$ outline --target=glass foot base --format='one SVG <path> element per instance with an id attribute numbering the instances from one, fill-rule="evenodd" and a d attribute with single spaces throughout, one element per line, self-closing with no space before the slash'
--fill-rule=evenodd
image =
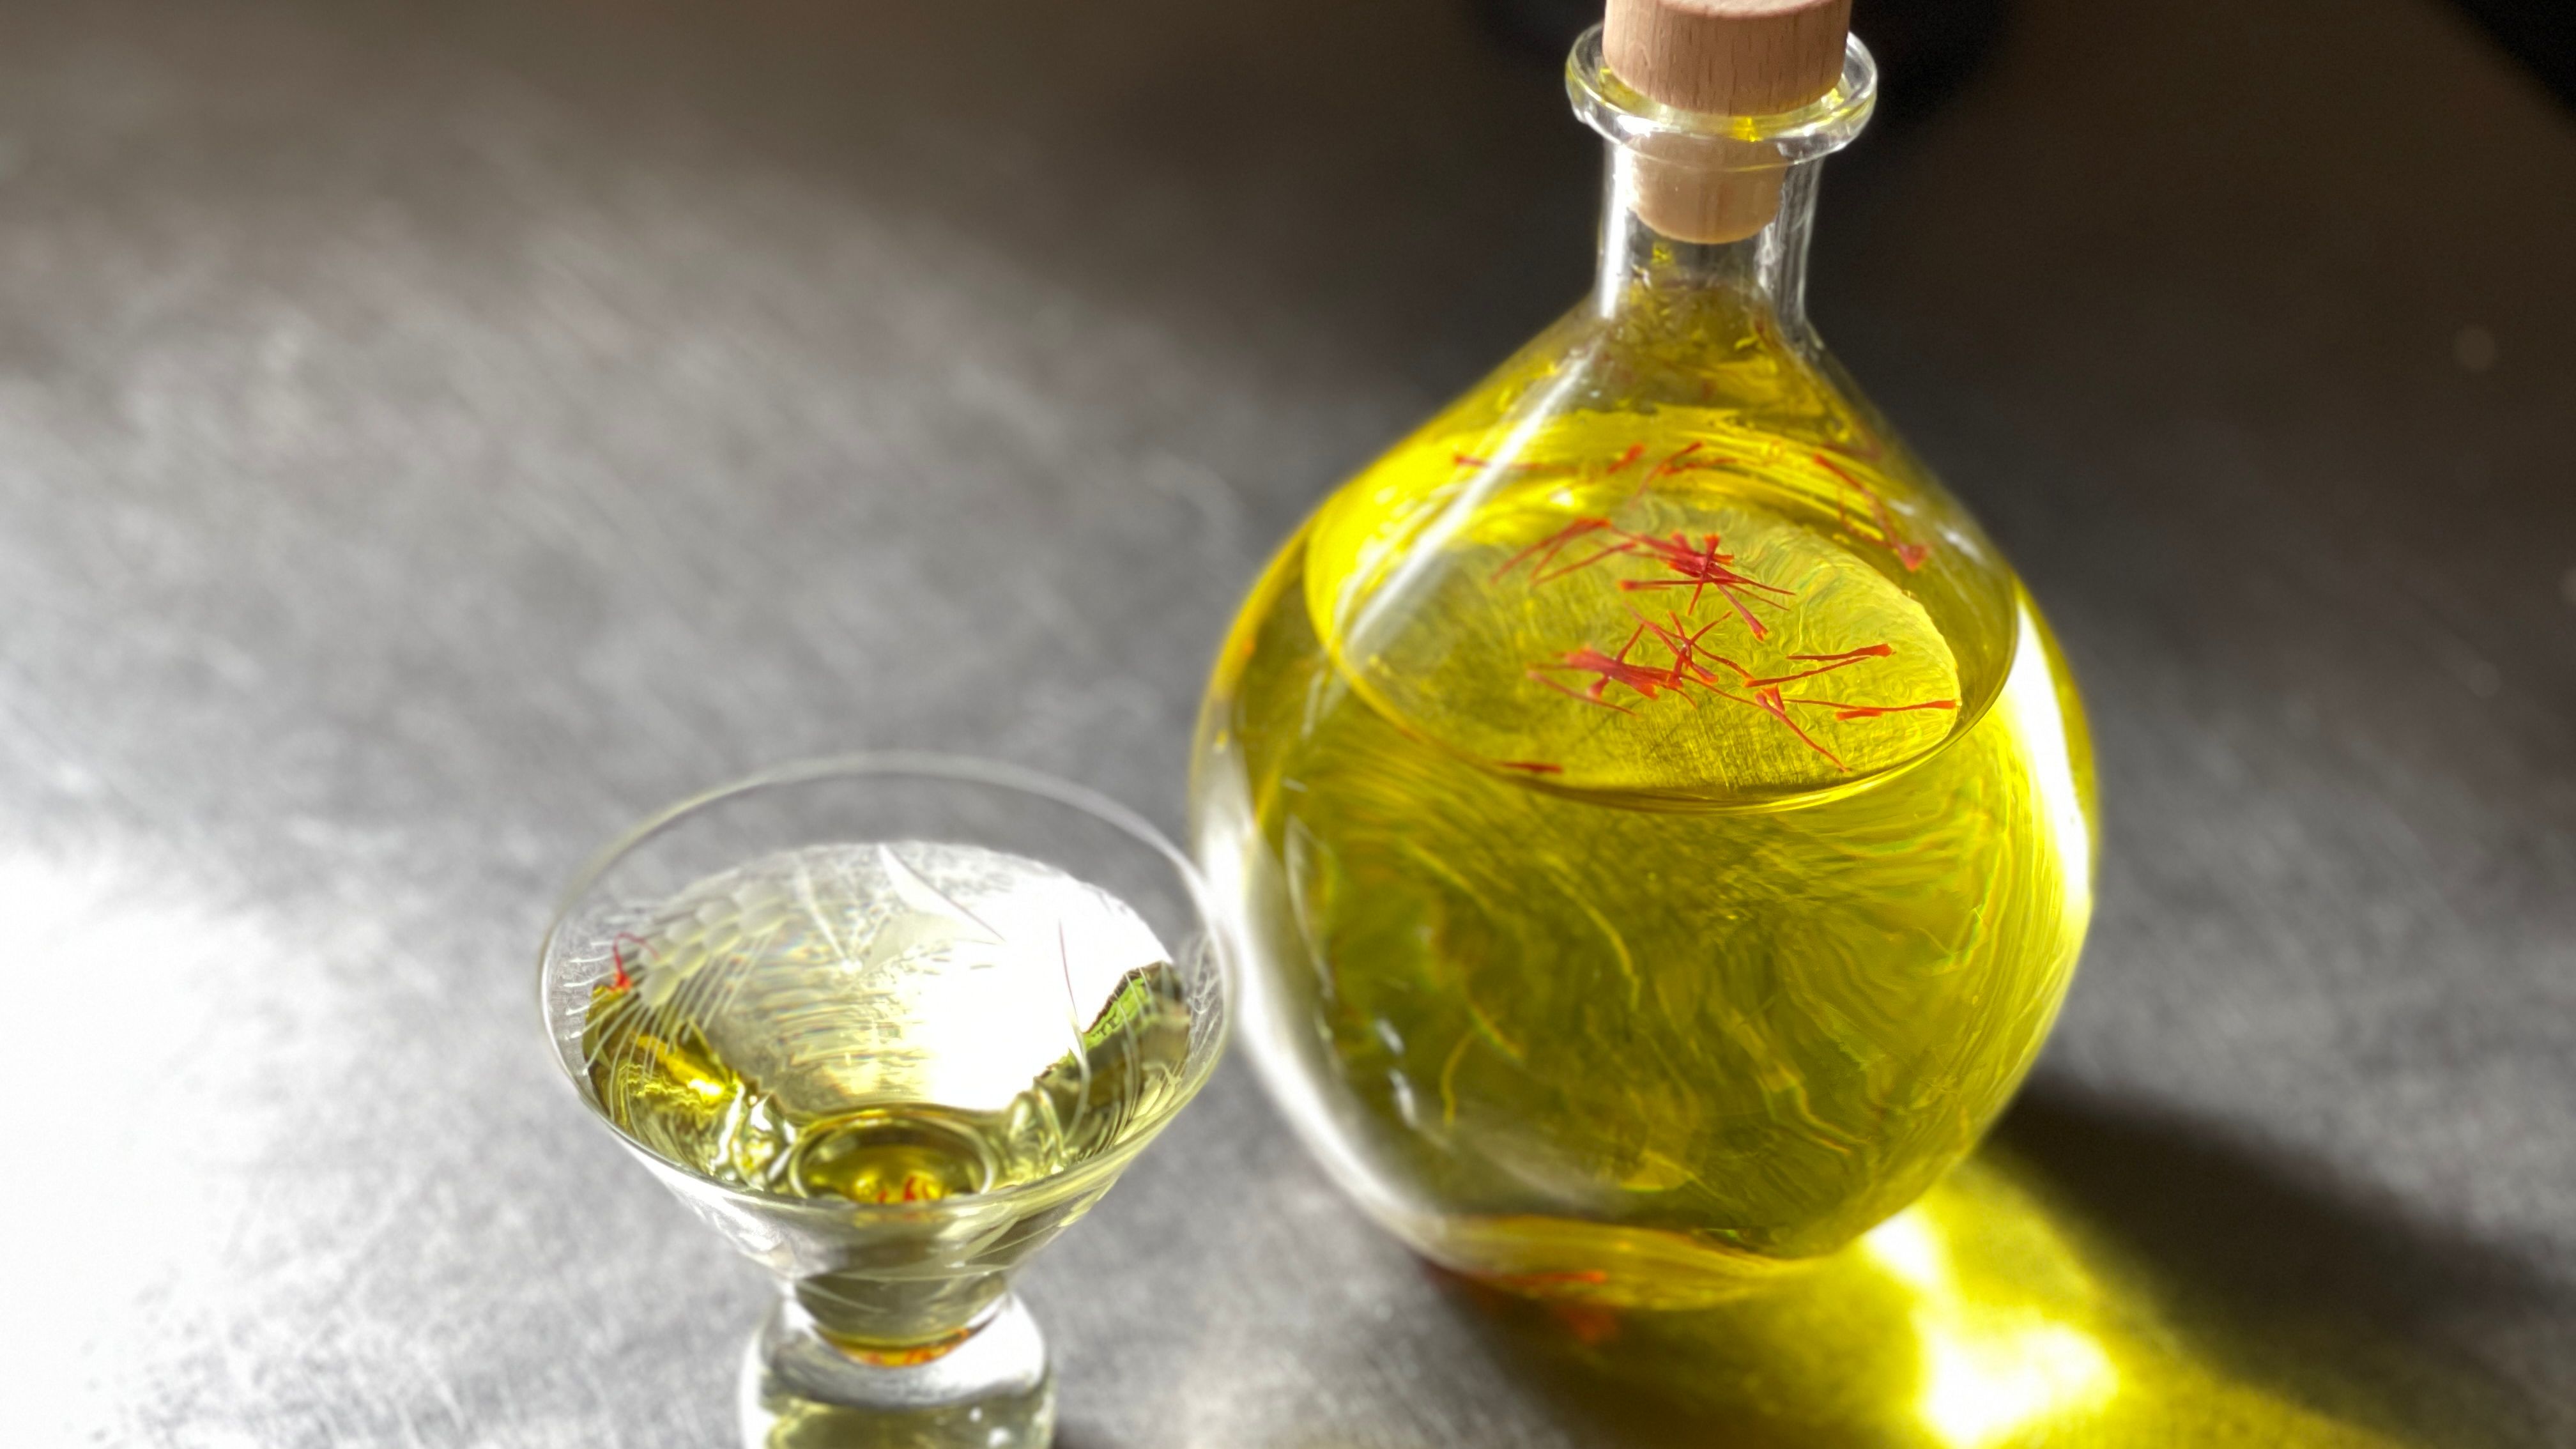
<path id="1" fill-rule="evenodd" d="M 791 1300 L 776 1305 L 746 1350 L 741 1379 L 739 1415 L 744 1449 L 1047 1449 L 1054 1427 L 1054 1380 L 1036 1322 L 1016 1297 L 1005 1297 L 970 1337 L 942 1356 L 924 1363 L 887 1367 L 856 1360 L 820 1337 L 804 1311 Z"/>

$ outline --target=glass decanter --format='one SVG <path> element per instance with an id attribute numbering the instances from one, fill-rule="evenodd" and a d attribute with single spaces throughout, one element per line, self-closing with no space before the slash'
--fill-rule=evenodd
<path id="1" fill-rule="evenodd" d="M 1242 1033 L 1271 1092 L 1342 1188 L 1419 1253 L 1453 1270 L 1518 1291 L 1625 1307 L 1697 1307 L 1841 1245 L 1908 1204 L 1975 1145 L 2037 1055 L 2071 977 L 2092 906 L 2093 778 L 2081 709 L 2056 644 L 2006 561 L 1825 353 L 1801 299 L 1819 161 L 1859 132 L 1875 97 L 1871 57 L 1837 25 L 1812 97 L 1763 114 L 1706 114 L 1650 100 L 1606 66 L 1601 28 L 1579 40 L 1567 67 L 1573 109 L 1609 142 L 1598 283 L 1589 299 L 1327 499 L 1257 582 L 1216 664 L 1192 778 L 1196 850 L 1243 957 Z"/>

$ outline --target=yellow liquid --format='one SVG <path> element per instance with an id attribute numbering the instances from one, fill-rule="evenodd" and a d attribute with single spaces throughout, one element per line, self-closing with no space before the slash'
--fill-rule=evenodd
<path id="1" fill-rule="evenodd" d="M 610 1121 L 657 1156 L 733 1187 L 781 1196 L 875 1203 L 926 1202 L 1038 1181 L 1091 1159 L 1162 1116 L 1189 1050 L 1190 1016 L 1183 988 L 1149 929 L 1114 898 L 1041 864 L 987 850 L 912 843 L 818 847 L 773 856 L 701 881 L 611 927 L 594 949 L 610 970 L 592 990 L 583 1041 L 589 1084 Z"/>
<path id="2" fill-rule="evenodd" d="M 2033 1060 L 2069 979 L 2090 909 L 2091 770 L 2078 705 L 2044 625 L 1968 521 L 1823 380 L 1755 337 L 1692 383 L 1706 404 L 1624 405 L 1597 395 L 1607 368 L 1551 360 L 1548 342 L 1343 488 L 1286 548 L 1256 589 L 1220 661 L 1203 725 L 1194 800 L 1201 853 L 1249 939 L 1243 1028 L 1277 1094 L 1346 1189 L 1428 1257 L 1520 1291 L 1639 1307 L 1708 1303 L 1783 1263 L 1827 1253 L 1910 1202 L 1975 1142 Z"/>

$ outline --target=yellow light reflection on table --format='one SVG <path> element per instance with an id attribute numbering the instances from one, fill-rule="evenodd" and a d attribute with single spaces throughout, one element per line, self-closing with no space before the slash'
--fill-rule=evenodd
<path id="1" fill-rule="evenodd" d="M 1916 1417 L 1944 1445 L 1967 1449 L 2007 1441 L 2030 1425 L 2092 1414 L 2114 1395 L 2119 1377 L 2107 1351 L 2087 1332 L 2025 1304 L 1981 1301 L 1963 1290 L 1950 1266 L 1948 1248 L 1926 1209 L 1916 1209 L 1880 1227 L 1863 1242 L 1863 1251 L 1917 1295 L 1907 1317 L 1920 1351 L 1921 1388 L 1914 1405 Z"/>
<path id="2" fill-rule="evenodd" d="M 2445 1432 L 2434 1441 L 2338 1415 L 2229 1365 L 2230 1353 L 2180 1328 L 2168 1310 L 2169 1285 L 2048 1196 L 2043 1177 L 2003 1150 L 1989 1147 L 1907 1211 L 1844 1252 L 1721 1309 L 1663 1316 L 1521 1302 L 1469 1287 L 1470 1317 L 1584 1429 L 1583 1440 L 1661 1449 L 1880 1446 L 1905 1449 L 2034 1449 L 2038 1446 L 2322 1446 L 2326 1449 L 2398 1449 L 2481 1440 Z M 2383 1349 L 2360 1349 L 2353 1363 L 2364 1364 Z"/>

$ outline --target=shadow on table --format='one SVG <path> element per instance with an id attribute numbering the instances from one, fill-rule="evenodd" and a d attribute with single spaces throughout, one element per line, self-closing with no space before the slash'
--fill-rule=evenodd
<path id="1" fill-rule="evenodd" d="M 1721 1310 L 1646 1317 L 1523 1302 L 1458 1282 L 1450 1303 L 1581 1443 L 1657 1449 L 1888 1445 L 1950 1449 L 2027 1444 L 2432 1446 L 2539 1443 L 2525 1404 L 2428 1342 L 2441 1319 L 2511 1308 L 2530 1293 L 2528 1273 L 2478 1247 L 2446 1241 L 2300 1186 L 2271 1164 L 2174 1121 L 2035 1087 L 1989 1145 L 1915 1207 L 1790 1286 Z"/>

